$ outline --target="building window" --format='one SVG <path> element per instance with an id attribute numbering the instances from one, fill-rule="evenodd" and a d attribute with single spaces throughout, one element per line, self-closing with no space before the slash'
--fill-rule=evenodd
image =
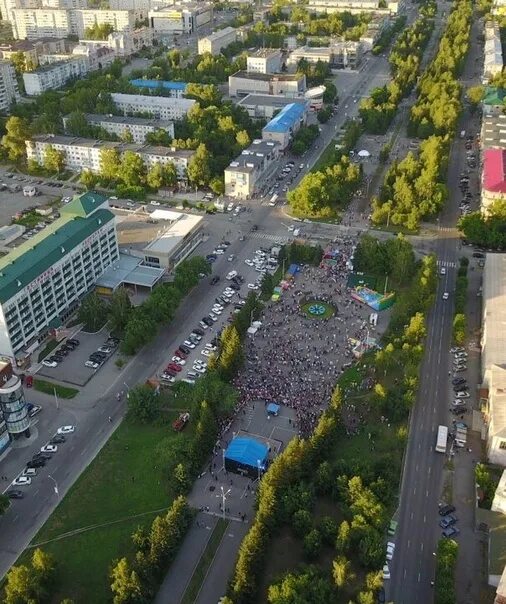
<path id="1" fill-rule="evenodd" d="M 502 440 L 499 445 L 499 449 L 505 450 L 506 448 L 506 441 Z"/>

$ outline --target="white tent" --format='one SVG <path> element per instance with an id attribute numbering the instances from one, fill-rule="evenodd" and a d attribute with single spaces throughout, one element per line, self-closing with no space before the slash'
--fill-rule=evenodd
<path id="1" fill-rule="evenodd" d="M 358 156 L 362 158 L 365 158 L 370 157 L 371 153 L 366 150 L 362 150 L 358 152 Z"/>

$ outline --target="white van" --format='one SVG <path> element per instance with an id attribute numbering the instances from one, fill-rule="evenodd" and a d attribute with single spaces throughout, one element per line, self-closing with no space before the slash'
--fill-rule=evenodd
<path id="1" fill-rule="evenodd" d="M 232 280 L 233 278 L 237 276 L 237 274 L 238 274 L 236 270 L 232 270 L 226 275 L 226 279 L 228 280 Z"/>
<path id="2" fill-rule="evenodd" d="M 23 195 L 28 197 L 32 197 L 36 195 L 37 194 L 37 190 L 35 187 L 31 186 L 25 186 L 23 189 Z"/>

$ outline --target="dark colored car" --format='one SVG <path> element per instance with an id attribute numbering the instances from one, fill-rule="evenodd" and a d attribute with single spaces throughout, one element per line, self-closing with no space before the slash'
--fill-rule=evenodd
<path id="1" fill-rule="evenodd" d="M 187 355 L 189 355 L 191 353 L 191 349 L 186 346 L 183 344 L 182 343 L 179 347 L 180 350 Z"/>
<path id="2" fill-rule="evenodd" d="M 65 436 L 60 434 L 56 434 L 49 440 L 50 444 L 61 444 L 66 442 L 66 440 Z"/>
<path id="3" fill-rule="evenodd" d="M 456 526 L 451 526 L 442 531 L 442 535 L 443 537 L 450 538 L 456 536 L 460 533 L 460 531 Z"/>
<path id="4" fill-rule="evenodd" d="M 442 529 L 445 529 L 454 524 L 458 521 L 458 519 L 454 514 L 450 514 L 446 516 L 445 516 L 440 520 L 439 525 Z"/>
<path id="5" fill-rule="evenodd" d="M 178 356 L 183 359 L 186 359 L 188 355 L 183 351 L 180 349 L 176 349 L 175 353 L 173 353 L 177 356 Z"/>
<path id="6" fill-rule="evenodd" d="M 439 508 L 439 515 L 442 516 L 446 516 L 456 511 L 456 507 L 450 504 L 446 504 L 448 505 L 444 505 Z"/>
<path id="7" fill-rule="evenodd" d="M 52 455 L 51 453 L 43 452 L 39 452 L 32 457 L 32 460 L 41 459 L 48 460 L 52 459 Z"/>
<path id="8" fill-rule="evenodd" d="M 168 368 L 166 368 L 165 371 L 165 373 L 173 377 L 176 377 L 178 373 L 178 372 L 172 369 Z"/>
<path id="9" fill-rule="evenodd" d="M 229 286 L 230 288 L 236 291 L 238 291 L 242 288 L 237 283 L 233 282 L 229 284 Z"/>
<path id="10" fill-rule="evenodd" d="M 214 285 L 218 283 L 220 279 L 221 278 L 217 275 L 216 275 L 214 276 L 213 276 L 210 282 L 211 285 Z"/>
<path id="11" fill-rule="evenodd" d="M 461 377 L 457 377 L 452 380 L 452 383 L 455 387 L 455 385 L 464 384 L 466 383 L 466 379 Z"/>
<path id="12" fill-rule="evenodd" d="M 213 325 L 213 320 L 208 317 L 203 317 L 202 320 L 202 322 L 209 326 L 209 327 Z"/>
<path id="13" fill-rule="evenodd" d="M 21 499 L 24 497 L 24 493 L 20 490 L 11 489 L 6 492 L 6 495 L 11 499 Z"/>
<path id="14" fill-rule="evenodd" d="M 485 258 L 485 254 L 484 254 L 480 252 L 474 252 L 472 255 L 473 258 Z"/>
<path id="15" fill-rule="evenodd" d="M 204 332 L 203 330 L 199 328 L 197 328 L 193 329 L 194 332 L 201 336 L 204 336 Z"/>
<path id="16" fill-rule="evenodd" d="M 254 226 L 253 224 L 250 230 L 252 231 L 250 232 L 254 232 L 258 230 L 258 225 L 254 224 Z"/>
<path id="17" fill-rule="evenodd" d="M 46 462 L 47 461 L 43 458 L 34 458 L 26 463 L 26 467 L 29 468 L 37 468 L 45 466 Z"/>

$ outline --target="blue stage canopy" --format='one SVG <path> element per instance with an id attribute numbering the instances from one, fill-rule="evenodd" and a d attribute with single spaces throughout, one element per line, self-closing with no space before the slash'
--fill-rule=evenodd
<path id="1" fill-rule="evenodd" d="M 238 437 L 232 440 L 225 453 L 225 461 L 234 462 L 242 466 L 248 466 L 257 470 L 259 466 L 263 471 L 265 469 L 269 451 L 267 445 L 253 439 L 245 437 Z"/>

